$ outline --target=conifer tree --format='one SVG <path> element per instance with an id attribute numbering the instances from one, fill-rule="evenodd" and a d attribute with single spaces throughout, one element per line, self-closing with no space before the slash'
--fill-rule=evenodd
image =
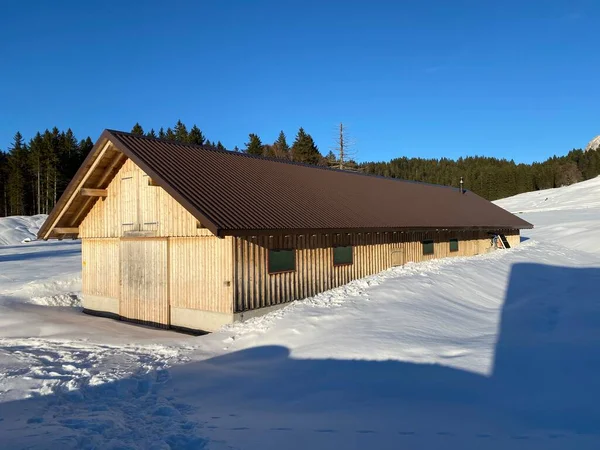
<path id="1" fill-rule="evenodd" d="M 292 159 L 295 161 L 316 165 L 321 162 L 322 157 L 311 136 L 305 132 L 302 126 L 299 130 L 291 149 Z"/>
<path id="2" fill-rule="evenodd" d="M 180 121 L 182 120 L 178 120 L 174 128 L 174 140 L 178 141 L 179 142 L 188 142 L 188 132 L 186 126 Z"/>
<path id="3" fill-rule="evenodd" d="M 290 148 L 287 142 L 286 136 L 282 129 L 279 134 L 278 138 L 273 145 L 272 156 L 280 158 L 289 159 L 290 155 Z"/>
<path id="4" fill-rule="evenodd" d="M 188 141 L 190 144 L 199 145 L 204 145 L 205 141 L 205 137 L 200 129 L 194 124 L 190 131 L 188 135 Z"/>
<path id="5" fill-rule="evenodd" d="M 139 123 L 140 122 L 136 122 L 131 131 L 132 134 L 143 136 L 144 135 L 144 131 L 142 127 Z"/>
<path id="6" fill-rule="evenodd" d="M 256 155 L 260 156 L 263 155 L 263 146 L 261 140 L 257 134 L 251 133 L 249 135 L 249 141 L 245 144 L 246 146 L 245 152 L 252 155 Z"/>
<path id="7" fill-rule="evenodd" d="M 17 132 L 14 137 L 12 146 L 9 150 L 9 174 L 8 179 L 9 215 L 21 215 L 25 214 L 26 189 L 27 169 L 28 157 L 21 133 Z"/>
<path id="8" fill-rule="evenodd" d="M 166 139 L 166 134 L 162 126 L 159 130 L 158 134 L 158 138 L 161 139 Z"/>
<path id="9" fill-rule="evenodd" d="M 153 138 L 157 138 L 157 136 L 153 128 L 151 128 L 151 130 L 145 135 L 148 137 Z"/>
<path id="10" fill-rule="evenodd" d="M 216 147 L 219 150 L 226 150 L 225 146 L 220 142 L 222 141 L 218 141 Z"/>

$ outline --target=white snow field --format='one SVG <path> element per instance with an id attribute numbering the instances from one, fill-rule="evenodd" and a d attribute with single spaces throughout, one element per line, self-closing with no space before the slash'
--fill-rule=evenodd
<path id="1" fill-rule="evenodd" d="M 440 449 L 600 449 L 600 292 L 600 177 L 571 187 L 524 194 L 496 202 L 537 226 L 524 232 L 522 246 L 475 257 L 439 260 L 392 269 L 209 335 L 195 337 L 83 315 L 78 305 L 80 286 L 80 249 L 78 241 L 15 243 L 0 248 L 0 448 L 218 449 Z"/>

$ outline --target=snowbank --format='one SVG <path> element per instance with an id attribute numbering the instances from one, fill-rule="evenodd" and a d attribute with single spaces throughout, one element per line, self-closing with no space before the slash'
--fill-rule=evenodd
<path id="1" fill-rule="evenodd" d="M 83 315 L 74 307 L 80 288 L 80 245 L 76 242 L 36 242 L 24 246 L 0 247 L 0 437 L 7 448 L 132 448 L 357 449 L 437 448 L 554 450 L 600 448 L 600 384 L 596 381 L 600 365 L 600 302 L 600 182 L 600 178 L 564 188 L 524 194 L 496 202 L 536 225 L 525 233 L 523 246 L 469 258 L 452 258 L 394 268 L 206 336 L 192 337 Z"/>
<path id="2" fill-rule="evenodd" d="M 21 243 L 25 243 L 36 239 L 38 231 L 47 218 L 47 215 L 41 214 L 42 215 L 28 216 L 18 216 L 0 217 L 0 245 L 13 245 Z"/>

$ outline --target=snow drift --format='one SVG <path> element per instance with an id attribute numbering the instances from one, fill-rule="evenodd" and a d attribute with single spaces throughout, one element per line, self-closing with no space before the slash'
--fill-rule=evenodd
<path id="1" fill-rule="evenodd" d="M 42 224 L 46 221 L 47 215 L 41 214 L 42 215 L 28 216 L 12 216 L 0 218 L 0 245 L 13 245 L 37 239 L 37 233 Z"/>
<path id="2" fill-rule="evenodd" d="M 521 247 L 468 258 L 452 258 L 394 268 L 209 335 L 193 337 L 82 315 L 74 308 L 38 306 L 35 302 L 68 304 L 78 289 L 81 246 L 76 242 L 52 242 L 0 247 L 0 437 L 7 448 L 236 448 L 253 449 L 400 448 L 521 449 L 600 449 L 600 384 L 596 381 L 600 365 L 600 304 L 597 299 L 600 276 L 600 178 L 564 188 L 528 193 L 496 202 L 535 225 L 535 229 L 524 231 Z"/>

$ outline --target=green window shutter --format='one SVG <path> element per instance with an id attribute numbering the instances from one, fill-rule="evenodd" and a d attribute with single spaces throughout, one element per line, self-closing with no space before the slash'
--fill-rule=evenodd
<path id="1" fill-rule="evenodd" d="M 459 243 L 458 239 L 450 239 L 449 242 L 450 252 L 457 252 L 459 249 Z"/>
<path id="2" fill-rule="evenodd" d="M 295 271 L 295 250 L 284 249 L 282 250 L 269 250 L 268 257 L 268 267 L 269 273 L 274 273 L 291 271 Z"/>
<path id="3" fill-rule="evenodd" d="M 353 247 L 349 246 L 343 247 L 333 247 L 333 261 L 334 265 L 353 264 Z"/>
<path id="4" fill-rule="evenodd" d="M 434 254 L 434 241 L 432 240 L 425 240 L 422 242 L 423 246 L 423 255 L 430 255 Z"/>

